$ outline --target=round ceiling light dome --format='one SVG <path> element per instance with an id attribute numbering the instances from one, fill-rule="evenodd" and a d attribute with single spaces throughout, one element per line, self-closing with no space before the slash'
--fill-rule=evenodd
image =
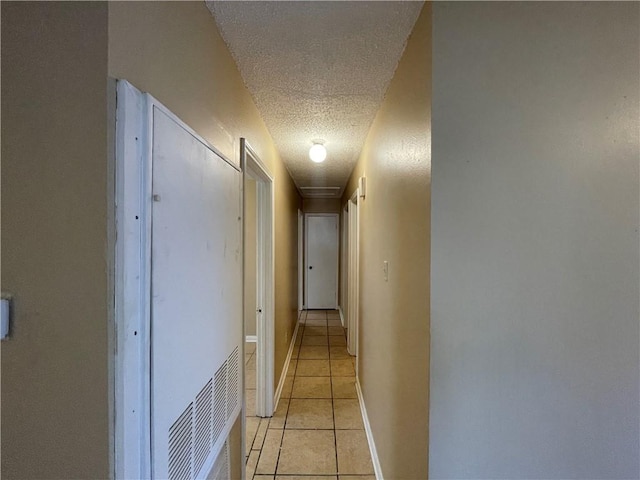
<path id="1" fill-rule="evenodd" d="M 323 144 L 318 143 L 314 143 L 309 151 L 309 156 L 312 161 L 316 163 L 322 163 L 326 158 L 327 153 L 326 149 Z"/>

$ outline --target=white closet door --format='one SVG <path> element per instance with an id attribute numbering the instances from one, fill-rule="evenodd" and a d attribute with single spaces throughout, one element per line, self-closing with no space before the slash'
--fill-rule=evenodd
<path id="1" fill-rule="evenodd" d="M 306 266 L 306 285 L 307 299 L 306 308 L 311 309 L 337 309 L 337 278 L 338 256 L 338 215 L 332 214 L 306 214 L 306 243 L 307 247 Z"/>
<path id="2" fill-rule="evenodd" d="M 152 210 L 151 341 L 151 449 L 153 477 L 157 479 L 180 479 L 205 478 L 222 446 L 229 428 L 241 408 L 242 320 L 241 174 L 227 163 L 175 118 L 154 106 L 152 118 Z"/>

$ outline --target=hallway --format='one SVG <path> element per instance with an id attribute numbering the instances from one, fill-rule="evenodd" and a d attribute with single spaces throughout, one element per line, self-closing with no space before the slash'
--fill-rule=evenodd
<path id="1" fill-rule="evenodd" d="M 276 413 L 271 419 L 252 416 L 255 411 L 255 343 L 247 343 L 245 352 L 246 374 L 246 473 L 246 479 L 293 480 L 297 479 L 348 480 L 371 480 L 375 478 L 355 385 L 355 358 L 349 355 L 346 348 L 346 336 L 337 311 L 302 311 L 296 340 L 286 379 Z"/>

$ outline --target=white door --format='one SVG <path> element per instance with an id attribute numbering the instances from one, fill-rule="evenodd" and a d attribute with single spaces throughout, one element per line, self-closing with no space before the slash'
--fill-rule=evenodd
<path id="1" fill-rule="evenodd" d="M 306 298 L 306 309 L 335 309 L 337 305 L 337 299 L 338 237 L 338 214 L 306 214 L 306 221 Z"/>
<path id="2" fill-rule="evenodd" d="M 173 117 L 154 106 L 152 126 L 152 153 L 151 326 L 151 454 L 153 479 L 189 479 L 206 477 L 232 423 L 241 410 L 242 326 L 242 275 L 241 174 Z"/>

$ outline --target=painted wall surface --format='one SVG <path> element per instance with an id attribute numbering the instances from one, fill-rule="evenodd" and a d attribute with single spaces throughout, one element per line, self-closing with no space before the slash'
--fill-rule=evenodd
<path id="1" fill-rule="evenodd" d="M 383 103 L 373 123 L 360 158 L 345 191 L 344 202 L 350 197 L 357 186 L 357 179 L 366 172 L 367 196 L 361 204 L 360 311 L 360 333 L 359 378 L 384 477 L 393 480 L 427 479 L 428 467 L 429 338 L 430 207 L 431 127 L 430 123 L 431 67 L 431 5 L 426 3 L 417 21 Z M 389 280 L 385 283 L 382 267 L 385 260 L 389 262 Z"/>
<path id="2" fill-rule="evenodd" d="M 639 230 L 640 7 L 639 3 L 595 2 L 434 2 L 433 86 L 432 307 L 430 478 L 539 478 L 620 479 L 639 478 Z"/>
<path id="3" fill-rule="evenodd" d="M 244 264 L 244 303 L 245 325 L 245 335 L 256 335 L 257 325 L 256 311 L 257 309 L 256 299 L 257 291 L 257 226 L 256 181 L 250 178 L 246 178 L 244 184 L 244 226 L 245 230 L 244 247 L 245 251 Z"/>
<path id="4" fill-rule="evenodd" d="M 275 193 L 275 312 L 276 324 L 275 379 L 277 384 L 281 373 L 297 318 L 297 210 L 301 203 L 297 190 L 277 152 L 271 138 L 224 42 L 218 32 L 213 18 L 203 2 L 109 2 L 109 73 L 112 77 L 126 79 L 142 91 L 150 93 L 230 159 L 238 159 L 240 137 L 245 137 L 274 177 Z"/>
<path id="5" fill-rule="evenodd" d="M 340 213 L 341 207 L 341 199 L 332 199 L 310 198 L 303 198 L 303 213 Z"/>
<path id="6" fill-rule="evenodd" d="M 7 479 L 48 478 L 105 478 L 109 477 L 108 332 L 109 311 L 107 235 L 109 210 L 107 148 L 107 4 L 76 2 L 2 2 L 2 85 L 2 289 L 15 295 L 14 326 L 11 339 L 2 343 L 2 477 Z"/>

